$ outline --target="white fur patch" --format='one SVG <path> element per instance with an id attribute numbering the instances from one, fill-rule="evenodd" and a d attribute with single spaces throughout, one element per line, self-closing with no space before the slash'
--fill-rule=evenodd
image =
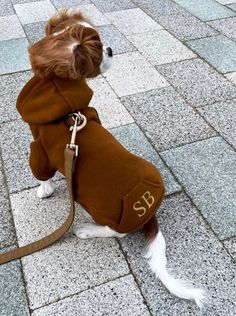
<path id="1" fill-rule="evenodd" d="M 103 56 L 102 61 L 100 67 L 101 73 L 103 73 L 107 71 L 111 66 L 111 63 L 112 57 L 108 56 L 107 47 L 105 46 L 103 46 Z"/>
<path id="2" fill-rule="evenodd" d="M 40 185 L 37 189 L 37 193 L 38 197 L 42 199 L 48 197 L 52 195 L 55 190 L 55 186 L 51 179 L 50 179 L 46 181 L 40 181 Z"/>
<path id="3" fill-rule="evenodd" d="M 117 232 L 106 226 L 99 225 L 95 223 L 82 223 L 75 226 L 73 230 L 73 231 L 76 236 L 82 239 L 92 238 L 97 237 L 123 237 L 127 234 L 122 234 Z"/>

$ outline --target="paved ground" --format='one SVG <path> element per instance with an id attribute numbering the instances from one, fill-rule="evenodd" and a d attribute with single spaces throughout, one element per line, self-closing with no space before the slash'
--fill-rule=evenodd
<path id="1" fill-rule="evenodd" d="M 28 166 L 28 153 L 31 136 L 27 126 L 22 122 L 15 108 L 17 94 L 31 75 L 26 49 L 29 44 L 42 36 L 44 23 L 56 10 L 63 6 L 77 5 L 90 17 L 98 27 L 106 45 L 110 45 L 115 53 L 113 67 L 104 77 L 100 77 L 90 83 L 95 95 L 92 103 L 98 110 L 105 126 L 130 150 L 146 158 L 160 168 L 167 188 L 166 197 L 159 211 L 159 217 L 163 232 L 166 238 L 170 268 L 174 268 L 180 276 L 192 279 L 196 285 L 204 287 L 209 291 L 209 304 L 201 313 L 193 303 L 174 298 L 151 274 L 142 253 L 143 237 L 141 233 L 135 233 L 121 240 L 113 239 L 79 240 L 70 233 L 52 247 L 17 261 L 0 266 L 0 315 L 4 316 L 113 315 L 143 316 L 150 315 L 184 315 L 235 316 L 235 271 L 232 260 L 235 256 L 236 157 L 236 0 L 132 0 L 113 1 L 109 0 L 46 0 L 42 1 L 12 0 L 0 0 L 0 94 L 1 98 L 0 117 L 0 144 L 1 148 L 0 167 L 0 251 L 5 251 L 17 245 L 23 245 L 44 235 L 55 229 L 65 218 L 68 208 L 67 193 L 63 178 L 57 176 L 57 192 L 49 199 L 40 201 L 36 196 L 37 181 L 33 178 Z M 90 221 L 79 207 L 80 221 Z"/>

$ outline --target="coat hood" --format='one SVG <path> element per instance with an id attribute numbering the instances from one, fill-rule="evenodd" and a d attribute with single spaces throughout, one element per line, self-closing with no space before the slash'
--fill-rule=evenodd
<path id="1" fill-rule="evenodd" d="M 93 93 L 84 80 L 77 80 L 63 79 L 58 77 L 54 77 L 46 79 L 42 79 L 37 76 L 30 79 L 21 91 L 18 97 L 16 105 L 17 109 L 24 121 L 30 124 L 37 125 L 46 124 L 61 118 L 71 113 L 82 109 L 88 107 L 90 101 L 92 97 Z"/>

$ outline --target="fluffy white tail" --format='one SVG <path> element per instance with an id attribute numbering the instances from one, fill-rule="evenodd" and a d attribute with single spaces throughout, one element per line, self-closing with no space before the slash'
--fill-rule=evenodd
<path id="1" fill-rule="evenodd" d="M 202 308 L 204 300 L 206 299 L 206 294 L 204 290 L 198 288 L 194 288 L 189 281 L 180 280 L 170 276 L 166 268 L 167 261 L 165 252 L 166 250 L 166 246 L 164 238 L 160 230 L 149 244 L 147 248 L 147 253 L 146 251 L 145 257 L 149 259 L 149 264 L 152 270 L 155 274 L 172 294 L 176 295 L 177 297 L 185 299 L 194 300 L 199 307 Z"/>

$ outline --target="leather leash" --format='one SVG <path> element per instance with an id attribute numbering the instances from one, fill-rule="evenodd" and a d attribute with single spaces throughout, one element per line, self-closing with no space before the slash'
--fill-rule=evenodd
<path id="1" fill-rule="evenodd" d="M 79 112 L 70 114 L 70 115 L 74 121 L 74 125 L 70 127 L 70 131 L 72 131 L 71 140 L 70 144 L 67 144 L 64 153 L 64 170 L 67 186 L 69 192 L 70 204 L 70 211 L 68 216 L 65 222 L 56 230 L 52 233 L 39 240 L 22 247 L 17 248 L 10 251 L 6 253 L 0 254 L 0 265 L 16 259 L 38 251 L 52 244 L 63 236 L 69 229 L 73 222 L 75 214 L 75 207 L 73 189 L 72 181 L 78 154 L 78 146 L 79 145 L 75 144 L 76 133 L 80 130 L 86 125 L 87 121 L 86 117 Z"/>

